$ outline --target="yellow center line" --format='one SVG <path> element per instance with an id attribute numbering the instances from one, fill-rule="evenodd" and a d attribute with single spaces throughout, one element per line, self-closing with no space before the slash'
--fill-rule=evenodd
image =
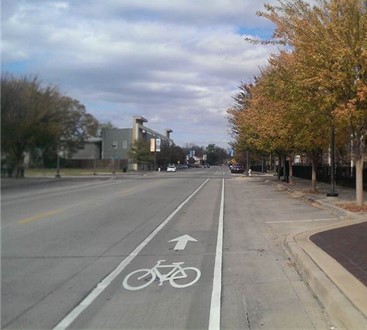
<path id="1" fill-rule="evenodd" d="M 30 222 L 35 221 L 51 216 L 59 213 L 63 211 L 65 209 L 57 209 L 55 210 L 43 213 L 27 218 L 23 219 L 19 221 L 18 220 L 18 224 L 26 224 Z"/>
<path id="2" fill-rule="evenodd" d="M 148 189 L 146 188 L 148 187 L 140 185 L 142 186 L 140 186 L 128 188 L 122 191 L 120 191 L 117 193 L 121 196 L 124 196 L 138 192 L 139 190 L 143 190 Z"/>

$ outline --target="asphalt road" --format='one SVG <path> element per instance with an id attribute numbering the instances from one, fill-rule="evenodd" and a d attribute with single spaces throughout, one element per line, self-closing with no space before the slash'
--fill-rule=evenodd
<path id="1" fill-rule="evenodd" d="M 335 214 L 290 197 L 276 189 L 265 181 L 273 178 L 233 175 L 224 167 L 213 167 L 209 169 L 192 169 L 171 173 L 162 172 L 145 175 L 80 179 L 45 180 L 41 183 L 2 187 L 2 293 L 2 328 L 22 329 L 185 329 L 329 329 L 333 324 L 306 286 L 283 250 L 281 243 L 287 234 L 338 220 Z"/>

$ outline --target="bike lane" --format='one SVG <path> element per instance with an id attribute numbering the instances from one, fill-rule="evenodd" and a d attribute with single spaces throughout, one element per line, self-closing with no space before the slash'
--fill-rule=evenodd
<path id="1" fill-rule="evenodd" d="M 210 315 L 218 233 L 218 224 L 221 212 L 222 190 L 224 182 L 220 179 L 211 179 L 184 205 L 171 218 L 151 240 L 137 253 L 133 252 L 132 258 L 124 267 L 119 275 L 105 287 L 100 283 L 102 292 L 95 297 L 86 298 L 87 307 L 83 311 L 68 328 L 73 329 L 100 329 L 127 328 L 131 329 L 198 328 L 208 328 Z M 116 257 L 118 250 L 111 251 L 111 257 Z M 151 279 L 152 273 L 155 278 Z"/>

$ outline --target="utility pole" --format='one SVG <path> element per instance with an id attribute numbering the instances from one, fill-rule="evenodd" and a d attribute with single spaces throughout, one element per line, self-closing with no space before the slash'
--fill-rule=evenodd
<path id="1" fill-rule="evenodd" d="M 56 173 L 55 177 L 58 178 L 60 178 L 61 177 L 60 172 L 60 149 L 58 144 L 57 149 L 57 160 L 56 169 Z"/>
<path id="2" fill-rule="evenodd" d="M 335 190 L 335 128 L 334 123 L 332 123 L 331 130 L 331 139 L 330 158 L 330 164 L 331 168 L 330 169 L 331 191 L 328 193 L 327 194 L 328 197 L 338 197 L 338 193 Z"/>

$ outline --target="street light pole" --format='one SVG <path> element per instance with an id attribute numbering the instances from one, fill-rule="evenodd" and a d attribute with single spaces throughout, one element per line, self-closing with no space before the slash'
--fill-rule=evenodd
<path id="1" fill-rule="evenodd" d="M 153 163 L 154 169 L 152 170 L 156 171 L 156 167 L 157 157 L 157 152 L 155 148 L 154 153 L 154 165 Z"/>
<path id="2" fill-rule="evenodd" d="M 57 146 L 57 160 L 56 169 L 56 173 L 55 177 L 58 178 L 60 178 L 61 177 L 60 172 L 60 159 L 59 150 L 59 146 Z"/>
<path id="3" fill-rule="evenodd" d="M 97 161 L 96 150 L 98 144 L 96 144 L 94 145 L 93 156 L 94 158 L 93 163 L 93 175 L 97 175 L 96 170 Z"/>
<path id="4" fill-rule="evenodd" d="M 332 123 L 331 130 L 331 138 L 330 157 L 330 163 L 331 169 L 330 168 L 331 191 L 326 195 L 329 197 L 338 197 L 338 193 L 335 190 L 335 143 L 335 128 L 334 123 Z"/>

